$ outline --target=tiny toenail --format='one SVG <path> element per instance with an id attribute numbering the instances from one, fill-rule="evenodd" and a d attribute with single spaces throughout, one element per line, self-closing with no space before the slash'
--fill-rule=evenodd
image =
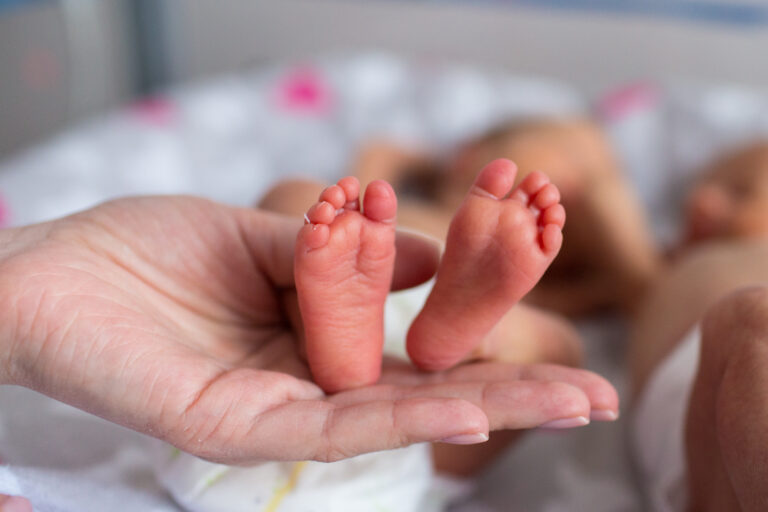
<path id="1" fill-rule="evenodd" d="M 305 225 L 307 224 L 311 224 L 311 223 L 310 219 L 309 219 L 307 214 L 305 212 L 304 217 Z"/>
<path id="2" fill-rule="evenodd" d="M 474 186 L 474 192 L 479 195 L 480 195 L 497 200 L 499 199 L 498 197 L 492 194 L 486 190 L 478 186 Z"/>
<path id="3" fill-rule="evenodd" d="M 512 200 L 513 199 L 526 204 L 528 203 L 528 196 L 523 191 L 519 190 L 517 190 L 510 196 Z"/>

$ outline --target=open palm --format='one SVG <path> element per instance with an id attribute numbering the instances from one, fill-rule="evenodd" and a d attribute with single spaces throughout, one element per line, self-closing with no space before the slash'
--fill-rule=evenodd
<path id="1" fill-rule="evenodd" d="M 616 398 L 609 384 L 588 372 L 547 366 L 525 367 L 488 363 L 461 367 L 448 373 L 425 375 L 401 364 L 385 370 L 381 384 L 327 396 L 313 382 L 299 351 L 300 330 L 293 305 L 293 247 L 298 221 L 254 210 L 233 208 L 190 197 L 120 199 L 54 222 L 7 231 L 0 252 L 0 341 L 4 344 L 0 368 L 5 382 L 23 385 L 103 417 L 167 441 L 188 452 L 220 462 L 245 463 L 261 460 L 335 460 L 371 451 L 486 432 L 490 428 L 529 428 L 554 419 L 589 414 L 590 408 L 616 409 Z M 402 279 L 419 281 L 418 272 L 404 271 Z"/>

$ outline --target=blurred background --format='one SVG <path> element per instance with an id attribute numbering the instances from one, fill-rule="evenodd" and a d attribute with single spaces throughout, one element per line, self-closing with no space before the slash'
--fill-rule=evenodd
<path id="1" fill-rule="evenodd" d="M 654 234 L 662 245 L 678 239 L 679 207 L 696 170 L 720 150 L 768 134 L 768 3 L 759 0 L 0 0 L 0 227 L 37 222 L 70 213 L 113 197 L 134 194 L 196 194 L 233 204 L 250 205 L 278 179 L 296 175 L 327 181 L 345 174 L 359 149 L 368 141 L 385 139 L 449 158 L 463 141 L 480 135 L 502 122 L 533 117 L 587 115 L 606 132 L 624 170 L 651 217 Z M 621 429 L 599 424 L 575 433 L 532 435 L 482 480 L 478 493 L 486 507 L 470 510 L 642 511 Z M 622 341 L 615 329 L 585 333 L 590 340 L 588 362 L 625 392 L 620 366 Z M 67 473 L 67 482 L 96 493 L 104 484 Z M 128 483 L 115 477 L 108 483 L 133 497 L 133 475 Z M 48 478 L 44 469 L 27 472 L 31 487 Z M 44 421 L 32 407 L 29 423 L 58 424 L 56 418 Z M 32 453 L 44 433 L 18 445 Z M 158 488 L 146 495 L 167 504 L 168 496 Z M 74 498 L 68 510 L 85 510 Z M 145 460 L 137 458 L 137 467 L 146 473 Z M 69 437 L 55 446 L 71 446 Z"/>
<path id="2" fill-rule="evenodd" d="M 680 194 L 688 175 L 718 149 L 768 129 L 768 68 L 762 64 L 768 43 L 768 5 L 759 0 L 223 0 L 0 0 L 0 225 L 32 222 L 73 211 L 114 196 L 142 193 L 191 193 L 248 205 L 276 179 L 292 173 L 327 180 L 345 172 L 353 155 L 366 140 L 384 138 L 441 151 L 481 134 L 498 123 L 521 117 L 584 114 L 601 121 L 650 211 L 668 217 L 669 198 Z M 672 237 L 669 224 L 655 223 L 659 236 Z"/>
<path id="3" fill-rule="evenodd" d="M 762 0 L 490 0 L 486 1 L 458 0 L 225 0 L 214 2 L 199 0 L 0 0 L 0 158 L 59 130 L 73 122 L 161 88 L 219 74 L 253 69 L 266 63 L 342 51 L 370 49 L 392 51 L 404 57 L 448 61 L 454 60 L 562 79 L 592 95 L 614 84 L 637 79 L 680 77 L 768 86 L 768 67 L 762 65 L 761 51 L 768 47 L 768 8 Z"/>

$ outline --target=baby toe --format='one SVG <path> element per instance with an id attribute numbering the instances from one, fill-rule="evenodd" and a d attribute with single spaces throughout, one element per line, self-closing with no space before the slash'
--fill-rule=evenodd
<path id="1" fill-rule="evenodd" d="M 376 180 L 368 185 L 364 195 L 363 208 L 364 215 L 371 220 L 379 222 L 389 222 L 394 221 L 396 215 L 397 205 L 397 201 L 395 193 L 390 184 L 382 180 Z"/>
<path id="2" fill-rule="evenodd" d="M 335 219 L 336 213 L 336 208 L 330 202 L 322 201 L 310 207 L 306 214 L 306 219 L 313 224 L 330 224 Z"/>
<path id="3" fill-rule="evenodd" d="M 317 249 L 326 246 L 330 238 L 330 227 L 326 224 L 305 224 L 299 231 L 297 238 L 297 243 L 296 248 L 301 251 L 305 251 Z"/>
<path id="4" fill-rule="evenodd" d="M 504 159 L 497 159 L 488 164 L 480 171 L 474 183 L 473 191 L 480 191 L 490 195 L 496 198 L 502 198 L 506 196 L 513 185 L 517 171 L 516 165 L 511 161 Z"/>
<path id="5" fill-rule="evenodd" d="M 543 172 L 535 171 L 526 176 L 520 184 L 514 190 L 510 197 L 526 205 L 530 204 L 532 198 L 538 194 L 541 190 L 543 188 L 550 183 L 549 179 Z"/>
<path id="6" fill-rule="evenodd" d="M 563 237 L 562 234 L 562 230 L 555 224 L 547 224 L 542 230 L 540 234 L 540 244 L 543 251 L 549 255 L 553 256 L 561 249 Z"/>
<path id="7" fill-rule="evenodd" d="M 560 194 L 558 188 L 551 183 L 545 185 L 532 197 L 531 204 L 542 211 L 560 202 Z"/>
<path id="8" fill-rule="evenodd" d="M 341 209 L 347 202 L 346 198 L 346 194 L 343 188 L 338 185 L 333 185 L 323 190 L 319 198 L 320 201 L 324 201 L 332 204 L 334 208 Z"/>
<path id="9" fill-rule="evenodd" d="M 540 223 L 544 226 L 551 224 L 555 225 L 561 229 L 565 226 L 566 214 L 564 207 L 559 203 L 557 203 L 543 210 L 540 216 Z"/>
<path id="10" fill-rule="evenodd" d="M 336 184 L 341 188 L 342 188 L 345 194 L 345 201 L 344 208 L 354 210 L 359 209 L 360 181 L 356 178 L 351 176 L 343 178 Z"/>

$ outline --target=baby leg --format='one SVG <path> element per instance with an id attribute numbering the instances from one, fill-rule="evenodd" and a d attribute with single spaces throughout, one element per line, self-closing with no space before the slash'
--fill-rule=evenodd
<path id="1" fill-rule="evenodd" d="M 358 180 L 347 177 L 322 192 L 321 201 L 310 208 L 306 216 L 308 222 L 298 233 L 295 255 L 295 276 L 298 299 L 306 340 L 306 352 L 314 379 L 327 393 L 374 383 L 380 375 L 383 340 L 383 306 L 392 282 L 395 254 L 395 233 L 396 197 L 391 187 L 385 181 L 374 181 L 367 188 L 360 208 Z"/>
<path id="2" fill-rule="evenodd" d="M 447 240 L 445 253 L 439 266 L 436 283 L 424 307 L 410 328 L 407 341 L 408 352 L 415 364 L 423 369 L 440 370 L 456 364 L 481 342 L 502 318 L 539 280 L 560 249 L 565 213 L 559 202 L 559 192 L 542 173 L 532 173 L 512 190 L 517 168 L 509 160 L 495 160 L 483 169 L 452 221 Z"/>

